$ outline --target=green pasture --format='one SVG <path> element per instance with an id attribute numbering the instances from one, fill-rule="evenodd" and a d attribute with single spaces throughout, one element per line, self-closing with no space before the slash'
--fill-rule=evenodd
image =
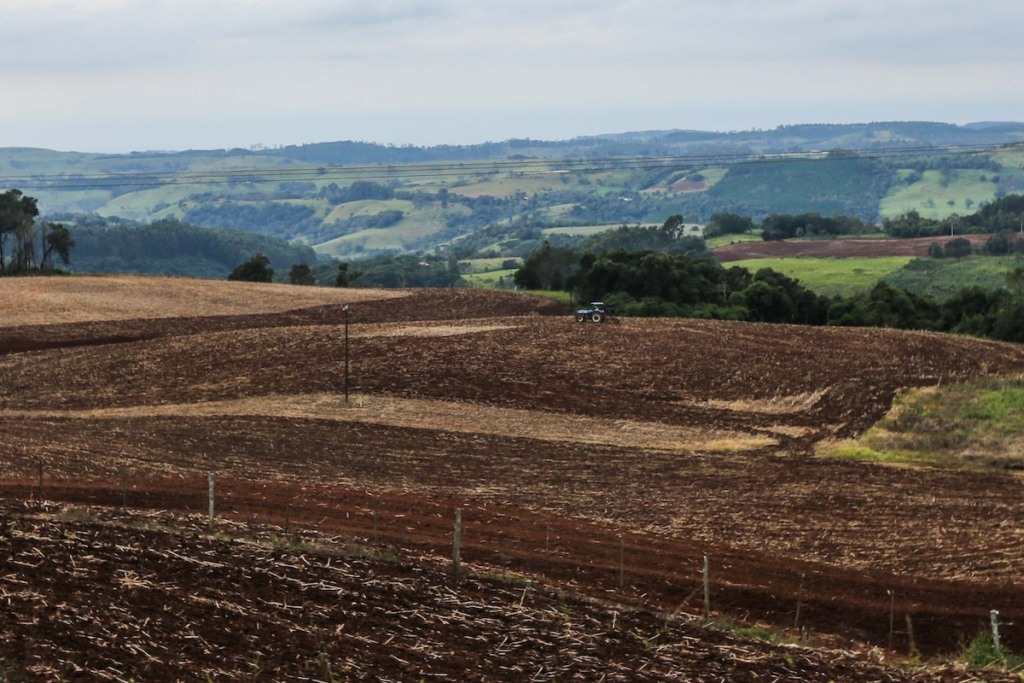
<path id="1" fill-rule="evenodd" d="M 568 173 L 543 172 L 520 175 L 511 175 L 489 178 L 448 187 L 451 193 L 471 197 L 477 197 L 487 195 L 499 198 L 511 197 L 517 193 L 525 193 L 529 195 L 550 192 L 564 188 L 573 182 Z"/>
<path id="2" fill-rule="evenodd" d="M 168 185 L 149 189 L 145 189 L 116 196 L 94 211 L 99 215 L 107 217 L 114 216 L 140 221 L 148 221 L 152 219 L 154 212 L 159 207 L 172 205 L 185 200 L 189 195 L 207 190 L 202 185 Z"/>
<path id="3" fill-rule="evenodd" d="M 43 190 L 33 191 L 29 194 L 37 199 L 40 210 L 45 215 L 56 213 L 91 213 L 96 211 L 111 200 L 111 191 L 104 189 L 82 189 L 80 190 L 63 190 L 59 191 Z"/>
<path id="4" fill-rule="evenodd" d="M 465 259 L 459 262 L 461 268 L 464 264 L 468 268 L 468 272 L 474 274 L 487 273 L 502 270 L 502 266 L 506 261 L 513 260 L 521 264 L 522 259 L 507 257 L 495 257 L 489 258 Z"/>
<path id="5" fill-rule="evenodd" d="M 924 171 L 921 179 L 909 186 L 899 183 L 880 202 L 879 211 L 882 216 L 891 217 L 906 213 L 911 210 L 917 210 L 923 217 L 935 219 L 945 218 L 953 214 L 964 215 L 977 211 L 982 203 L 995 200 L 997 186 L 993 179 L 999 172 L 971 169 L 953 170 L 948 182 L 939 170 Z M 900 178 L 907 178 L 911 170 L 900 170 Z"/>
<path id="6" fill-rule="evenodd" d="M 731 262 L 725 266 L 738 266 L 746 269 L 753 273 L 762 268 L 769 268 L 800 281 L 804 286 L 821 295 L 830 296 L 838 295 L 847 296 L 872 287 L 881 279 L 906 265 L 913 257 L 891 256 L 874 258 L 776 258 L 754 259 Z"/>
<path id="7" fill-rule="evenodd" d="M 582 236 L 589 236 L 620 227 L 622 224 L 609 224 L 605 225 L 573 226 L 546 228 L 541 231 L 543 235 L 559 235 Z"/>
<path id="8" fill-rule="evenodd" d="M 444 210 L 438 205 L 416 208 L 412 203 L 401 200 L 389 200 L 381 201 L 367 200 L 376 206 L 369 213 L 374 214 L 397 202 L 395 208 L 405 211 L 405 217 L 395 224 L 386 228 L 375 228 L 363 230 L 314 245 L 313 248 L 319 253 L 347 259 L 366 252 L 373 253 L 388 250 L 408 250 L 413 243 L 445 230 L 447 226 L 446 217 L 451 211 L 468 210 L 464 208 L 450 207 Z M 337 207 L 343 209 L 359 202 L 352 202 Z M 333 219 L 328 215 L 327 222 Z"/>
<path id="9" fill-rule="evenodd" d="M 1018 256 L 986 256 L 976 255 L 960 259 L 944 259 L 922 258 L 913 259 L 902 268 L 889 274 L 883 278 L 888 284 L 922 295 L 930 296 L 937 301 L 947 300 L 964 288 L 977 286 L 987 290 L 1002 288 L 1005 284 L 1005 279 L 1010 270 L 1024 266 L 1024 262 Z"/>
<path id="10" fill-rule="evenodd" d="M 705 240 L 706 246 L 710 249 L 714 249 L 732 244 L 746 242 L 758 242 L 762 241 L 761 233 L 745 233 L 743 234 L 737 234 L 721 235 L 714 237 Z"/>
<path id="11" fill-rule="evenodd" d="M 702 176 L 705 187 L 700 190 L 688 190 L 679 194 L 689 194 L 699 192 L 705 192 L 723 179 L 728 172 L 728 168 L 709 168 L 707 169 L 699 169 L 693 172 L 684 173 L 674 172 L 667 177 L 656 184 L 642 189 L 641 192 L 647 194 L 663 192 L 675 192 L 668 189 L 670 183 L 676 182 L 682 179 L 691 177 L 694 173 L 698 173 Z"/>
<path id="12" fill-rule="evenodd" d="M 567 219 L 571 214 L 576 204 L 568 203 L 562 204 L 554 204 L 550 206 L 542 208 L 538 212 L 540 216 L 549 221 L 557 221 Z"/>
<path id="13" fill-rule="evenodd" d="M 1024 145 L 1020 144 L 1015 145 L 1002 148 L 993 153 L 992 158 L 1004 167 L 1003 171 L 1010 169 L 1024 169 Z"/>
<path id="14" fill-rule="evenodd" d="M 567 308 L 567 314 L 572 301 L 572 296 L 570 292 L 558 291 L 536 290 L 517 290 L 523 294 L 547 298 L 565 304 Z"/>
<path id="15" fill-rule="evenodd" d="M 417 209 L 412 201 L 395 199 L 385 200 L 375 200 L 371 199 L 347 202 L 333 207 L 325 217 L 325 222 L 344 221 L 356 216 L 372 216 L 390 210 L 400 210 L 408 215 Z"/>
<path id="16" fill-rule="evenodd" d="M 504 270 L 495 270 L 487 272 L 479 272 L 464 274 L 463 278 L 473 287 L 491 289 L 497 288 L 500 280 L 504 278 L 505 282 L 511 285 L 516 269 L 508 269 Z"/>
<path id="17" fill-rule="evenodd" d="M 699 171 L 704 178 L 704 182 L 709 189 L 723 179 L 728 172 L 728 168 L 721 167 L 723 168 L 713 168 L 703 169 Z"/>
<path id="18" fill-rule="evenodd" d="M 959 384 L 911 390 L 897 397 L 889 414 L 857 440 L 828 445 L 819 450 L 819 455 L 892 464 L 978 470 L 1024 470 L 1024 378 L 986 377 Z"/>

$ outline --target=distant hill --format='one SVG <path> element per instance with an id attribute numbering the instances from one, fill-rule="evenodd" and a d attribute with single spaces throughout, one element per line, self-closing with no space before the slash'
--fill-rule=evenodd
<path id="1" fill-rule="evenodd" d="M 16 148 L 0 149 L 0 190 L 14 186 L 37 198 L 44 215 L 70 212 L 145 222 L 172 218 L 207 228 L 227 228 L 274 237 L 344 259 L 440 249 L 485 230 L 494 235 L 493 252 L 516 231 L 579 226 L 660 223 L 673 214 L 683 214 L 689 222 L 703 222 L 714 212 L 725 211 L 760 217 L 773 213 L 843 213 L 871 223 L 913 209 L 930 218 L 969 213 L 1000 196 L 1024 191 L 1024 122 L 982 122 L 963 125 L 929 122 L 880 122 L 859 124 L 806 124 L 759 130 L 719 132 L 686 130 L 638 131 L 551 141 L 517 139 L 473 145 L 422 147 L 343 141 L 260 149 L 199 150 L 105 155 Z M 356 183 L 370 193 L 348 192 Z"/>

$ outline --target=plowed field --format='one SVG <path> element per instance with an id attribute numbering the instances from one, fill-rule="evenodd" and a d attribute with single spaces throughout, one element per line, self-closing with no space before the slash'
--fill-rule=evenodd
<path id="1" fill-rule="evenodd" d="M 886 412 L 896 391 L 979 375 L 1024 373 L 1024 348 L 932 334 L 679 320 L 625 320 L 618 324 L 578 324 L 551 303 L 510 294 L 461 290 L 387 293 L 336 290 L 314 306 L 287 310 L 280 287 L 267 301 L 226 298 L 190 316 L 160 317 L 159 290 L 137 310 L 52 308 L 48 324 L 18 319 L 0 330 L 0 494 L 7 503 L 0 533 L 0 664 L 40 680 L 64 677 L 152 680 L 242 676 L 340 678 L 496 680 L 555 679 L 736 680 L 757 676 L 805 680 L 962 680 L 962 671 L 892 669 L 856 649 L 948 653 L 986 627 L 991 609 L 1000 609 L 1005 644 L 1024 649 L 1024 492 L 1016 476 L 894 468 L 818 459 L 815 443 L 858 434 Z M 701 627 L 703 557 L 709 560 L 712 616 L 801 632 L 848 655 L 743 640 Z M 455 580 L 444 573 L 456 507 L 464 520 L 462 555 L 471 575 Z M 218 535 L 205 532 L 208 472 L 217 473 Z M 38 284 L 54 302 L 76 285 L 69 279 Z M 109 290 L 129 298 L 137 280 L 111 279 Z M 348 331 L 349 403 L 344 402 L 345 327 Z"/>

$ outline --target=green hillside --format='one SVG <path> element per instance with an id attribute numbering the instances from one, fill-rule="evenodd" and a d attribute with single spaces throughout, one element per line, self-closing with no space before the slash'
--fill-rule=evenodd
<path id="1" fill-rule="evenodd" d="M 938 301 L 943 301 L 965 288 L 977 286 L 987 290 L 999 289 L 1005 285 L 1006 275 L 1012 270 L 1024 265 L 1019 256 L 983 256 L 977 255 L 959 259 L 944 259 L 922 258 L 911 260 L 903 268 L 896 270 L 882 278 L 891 285 L 920 294 L 929 296 Z"/>
<path id="2" fill-rule="evenodd" d="M 870 223 L 916 208 L 926 219 L 968 214 L 986 201 L 1024 190 L 1024 124 L 965 125 L 919 122 L 884 122 L 868 124 L 784 126 L 769 130 L 718 132 L 669 130 L 582 137 L 561 141 L 514 140 L 465 146 L 405 147 L 346 141 L 266 149 L 136 153 L 120 155 L 67 153 L 25 148 L 0 149 L 0 190 L 15 187 L 38 199 L 42 214 L 89 213 L 144 222 L 173 217 L 202 227 L 234 229 L 307 245 L 322 253 L 349 259 L 394 252 L 443 251 L 451 244 L 469 244 L 471 235 L 492 230 L 487 248 L 495 250 L 525 229 L 547 231 L 549 238 L 600 225 L 657 224 L 678 213 L 691 223 L 704 223 L 713 213 L 730 212 L 761 218 L 773 213 L 845 214 Z M 377 188 L 370 198 L 352 189 Z"/>
<path id="3" fill-rule="evenodd" d="M 285 279 L 291 266 L 297 263 L 315 264 L 318 256 L 309 247 L 293 245 L 273 237 L 240 231 L 201 228 L 171 219 L 145 225 L 115 224 L 75 225 L 73 221 L 64 222 L 72 231 L 75 240 L 69 270 L 81 273 L 122 273 L 178 275 L 223 279 L 238 265 L 258 253 L 266 255 L 278 278 Z"/>
<path id="4" fill-rule="evenodd" d="M 980 169 L 952 169 L 947 172 L 929 170 L 922 173 L 907 169 L 900 169 L 895 187 L 880 201 L 879 211 L 882 216 L 889 217 L 915 210 L 926 218 L 941 219 L 953 214 L 966 214 L 975 211 L 982 203 L 995 200 L 1000 193 L 1001 174 L 988 170 Z"/>
<path id="5" fill-rule="evenodd" d="M 828 296 L 840 295 L 846 297 L 874 286 L 880 280 L 888 278 L 912 261 L 911 257 L 892 256 L 875 258 L 777 258 L 744 260 L 727 263 L 728 266 L 738 266 L 754 273 L 763 268 L 769 268 L 795 279 L 808 288 L 818 294 Z"/>

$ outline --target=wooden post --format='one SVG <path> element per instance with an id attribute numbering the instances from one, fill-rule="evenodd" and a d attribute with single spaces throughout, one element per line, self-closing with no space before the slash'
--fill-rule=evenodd
<path id="1" fill-rule="evenodd" d="M 122 500 L 122 513 L 126 512 L 127 502 L 127 475 L 125 469 L 121 467 L 121 478 Z"/>
<path id="2" fill-rule="evenodd" d="M 889 633 L 888 638 L 888 648 L 891 650 L 893 646 L 894 626 L 894 616 L 895 594 L 895 590 L 888 590 L 890 597 Z"/>
<path id="3" fill-rule="evenodd" d="M 38 472 L 38 487 L 41 495 L 43 486 L 44 468 L 42 460 L 37 460 Z"/>
<path id="4" fill-rule="evenodd" d="M 624 541 L 622 536 L 620 536 L 619 541 L 619 584 L 620 588 L 624 587 Z"/>
<path id="5" fill-rule="evenodd" d="M 209 520 L 208 524 L 210 532 L 214 529 L 215 509 L 215 473 L 208 473 L 208 500 Z"/>
<path id="6" fill-rule="evenodd" d="M 458 576 L 461 568 L 461 550 L 462 528 L 462 522 L 461 509 L 456 508 L 455 513 L 454 541 L 453 546 L 453 559 L 452 570 L 454 575 Z"/>
<path id="7" fill-rule="evenodd" d="M 1001 651 L 999 631 L 999 623 L 998 619 L 999 615 L 999 610 L 990 610 L 990 621 L 993 644 L 993 648 L 996 656 L 1001 660 L 1003 659 Z"/>
<path id="8" fill-rule="evenodd" d="M 373 527 L 372 531 L 373 535 L 373 543 L 379 543 L 378 522 L 379 513 L 378 510 L 378 504 L 375 502 L 373 513 Z"/>
<path id="9" fill-rule="evenodd" d="M 905 616 L 906 623 L 909 642 L 909 647 L 908 651 L 910 657 L 915 658 L 920 654 L 916 646 L 916 641 L 914 635 L 911 616 L 908 612 Z"/>
<path id="10" fill-rule="evenodd" d="M 795 621 L 794 626 L 798 633 L 800 632 L 800 620 L 805 577 L 805 573 L 801 574 L 798 592 Z"/>
<path id="11" fill-rule="evenodd" d="M 542 562 L 543 571 L 551 571 L 553 564 L 550 552 L 550 526 L 547 526 L 545 534 L 544 557 L 543 564 Z"/>
<path id="12" fill-rule="evenodd" d="M 344 316 L 344 371 L 343 382 L 345 404 L 347 408 L 349 404 L 349 306 L 345 305 L 342 309 Z"/>
<path id="13" fill-rule="evenodd" d="M 710 620 L 710 592 L 709 569 L 709 563 L 707 555 L 703 556 L 703 576 L 704 598 L 704 620 Z"/>

